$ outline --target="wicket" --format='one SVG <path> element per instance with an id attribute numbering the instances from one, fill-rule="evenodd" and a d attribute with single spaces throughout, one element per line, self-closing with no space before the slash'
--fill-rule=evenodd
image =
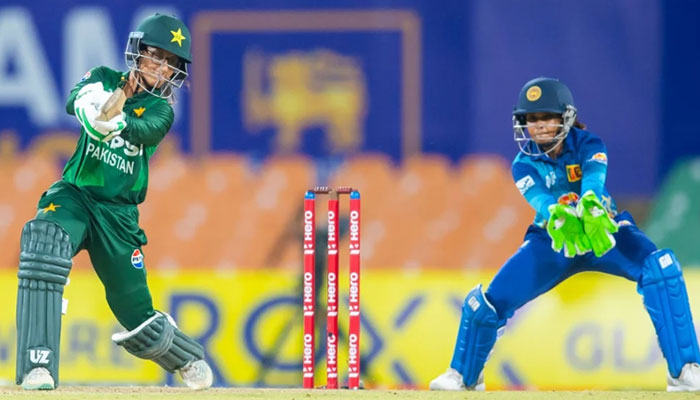
<path id="1" fill-rule="evenodd" d="M 345 194 L 349 195 L 349 306 L 348 361 L 348 389 L 358 389 L 360 378 L 360 203 L 360 192 L 346 186 L 333 189 L 326 187 L 317 187 L 306 192 L 304 199 L 304 248 L 303 301 L 304 323 L 303 348 L 303 388 L 314 388 L 315 358 L 315 242 L 316 237 L 315 224 L 315 200 L 317 194 L 328 194 L 328 200 L 327 305 L 327 338 L 326 342 L 327 378 L 326 388 L 338 389 L 338 368 L 337 364 L 338 344 L 338 314 L 339 234 L 339 196 Z"/>

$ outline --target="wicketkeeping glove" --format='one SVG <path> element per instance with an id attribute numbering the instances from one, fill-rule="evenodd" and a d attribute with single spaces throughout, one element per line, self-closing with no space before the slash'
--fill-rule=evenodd
<path id="1" fill-rule="evenodd" d="M 593 191 L 588 190 L 581 198 L 577 206 L 577 211 L 581 218 L 584 230 L 590 241 L 593 252 L 597 257 L 601 257 L 610 250 L 615 247 L 616 243 L 613 233 L 618 232 L 618 225 L 610 216 Z"/>
<path id="2" fill-rule="evenodd" d="M 591 244 L 588 237 L 585 235 L 583 227 L 575 209 L 571 206 L 559 204 L 554 204 L 549 206 L 550 217 L 547 224 L 547 231 L 552 240 L 552 249 L 559 252 L 563 249 L 565 257 L 572 258 L 578 255 L 583 255 L 591 250 Z"/>

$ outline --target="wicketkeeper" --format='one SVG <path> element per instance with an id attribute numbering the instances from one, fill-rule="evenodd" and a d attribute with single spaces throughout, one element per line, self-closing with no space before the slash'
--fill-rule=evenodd
<path id="1" fill-rule="evenodd" d="M 62 294 L 71 269 L 73 256 L 83 249 L 87 250 L 94 268 L 104 287 L 108 304 L 125 331 L 113 335 L 112 340 L 137 357 L 152 360 L 169 372 L 179 371 L 185 383 L 194 390 L 210 387 L 213 379 L 212 371 L 204 359 L 204 348 L 180 330 L 168 314 L 154 309 L 147 283 L 143 247 L 147 242 L 145 233 L 139 226 L 137 205 L 144 201 L 148 183 L 148 160 L 171 127 L 173 120 L 173 89 L 183 84 L 191 58 L 190 50 L 191 36 L 183 22 L 170 15 L 155 14 L 143 20 L 136 31 L 130 33 L 125 53 L 128 72 L 120 72 L 99 66 L 89 71 L 71 92 L 66 105 L 67 112 L 76 116 L 82 128 L 75 152 L 65 166 L 62 179 L 54 183 L 39 199 L 37 216 L 25 225 L 22 232 L 16 321 L 17 325 L 17 349 L 16 382 L 26 389 L 55 389 L 59 382 L 59 357 L 61 318 L 64 309 Z M 124 91 L 126 101 L 110 119 L 103 116 L 103 106 L 118 87 Z"/>
<path id="2" fill-rule="evenodd" d="M 513 114 L 514 138 L 520 149 L 512 165 L 512 172 L 516 187 L 536 212 L 535 220 L 528 228 L 521 246 L 503 265 L 485 291 L 478 285 L 465 298 L 452 361 L 448 370 L 430 383 L 430 388 L 437 390 L 484 390 L 483 367 L 496 341 L 499 331 L 516 310 L 574 274 L 584 271 L 598 271 L 635 281 L 655 329 L 661 350 L 667 362 L 667 391 L 700 391 L 700 354 L 680 263 L 670 249 L 658 249 L 638 227 L 630 214 L 625 211 L 618 213 L 615 203 L 605 186 L 608 163 L 607 151 L 601 139 L 587 129 L 578 119 L 571 92 L 562 82 L 549 78 L 537 78 L 526 83 L 521 90 Z"/>

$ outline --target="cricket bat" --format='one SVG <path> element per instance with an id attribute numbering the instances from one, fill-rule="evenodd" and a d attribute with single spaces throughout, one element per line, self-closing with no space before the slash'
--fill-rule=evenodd
<path id="1" fill-rule="evenodd" d="M 108 121 L 115 117 L 121 112 L 126 100 L 126 96 L 122 88 L 117 87 L 112 94 L 102 106 L 100 115 L 97 116 L 96 119 L 102 121 Z"/>

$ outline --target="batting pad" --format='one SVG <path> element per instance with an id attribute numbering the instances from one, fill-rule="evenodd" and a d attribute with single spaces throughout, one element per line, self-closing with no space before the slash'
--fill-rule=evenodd
<path id="1" fill-rule="evenodd" d="M 662 352 L 667 361 L 670 375 L 675 378 L 679 377 L 682 367 L 687 363 L 695 363 L 700 362 L 700 355 L 685 285 L 680 264 L 671 250 L 665 249 L 655 251 L 645 259 L 642 276 L 639 286 L 640 292 L 643 296 L 644 304 L 654 325 Z"/>
<path id="2" fill-rule="evenodd" d="M 496 341 L 499 323 L 495 308 L 488 302 L 483 293 L 481 283 L 467 294 L 463 306 L 461 319 L 456 344 L 450 366 L 461 373 L 464 383 L 468 387 L 474 387 L 477 383 L 480 374 Z"/>
<path id="3" fill-rule="evenodd" d="M 54 386 L 58 386 L 58 376 L 63 289 L 72 265 L 71 259 L 72 249 L 68 234 L 56 223 L 44 220 L 32 220 L 25 225 L 21 237 L 21 249 L 18 275 L 19 281 L 16 314 L 17 338 L 16 383 L 21 384 L 26 374 L 34 368 L 41 367 L 47 368 L 54 380 Z"/>
<path id="4" fill-rule="evenodd" d="M 156 311 L 157 313 L 131 331 L 125 331 L 113 334 L 111 339 L 118 345 L 122 346 L 131 354 L 143 359 L 151 359 L 167 371 L 172 373 L 181 368 L 190 362 L 204 358 L 204 350 L 201 345 L 180 331 L 172 318 L 168 314 Z"/>

